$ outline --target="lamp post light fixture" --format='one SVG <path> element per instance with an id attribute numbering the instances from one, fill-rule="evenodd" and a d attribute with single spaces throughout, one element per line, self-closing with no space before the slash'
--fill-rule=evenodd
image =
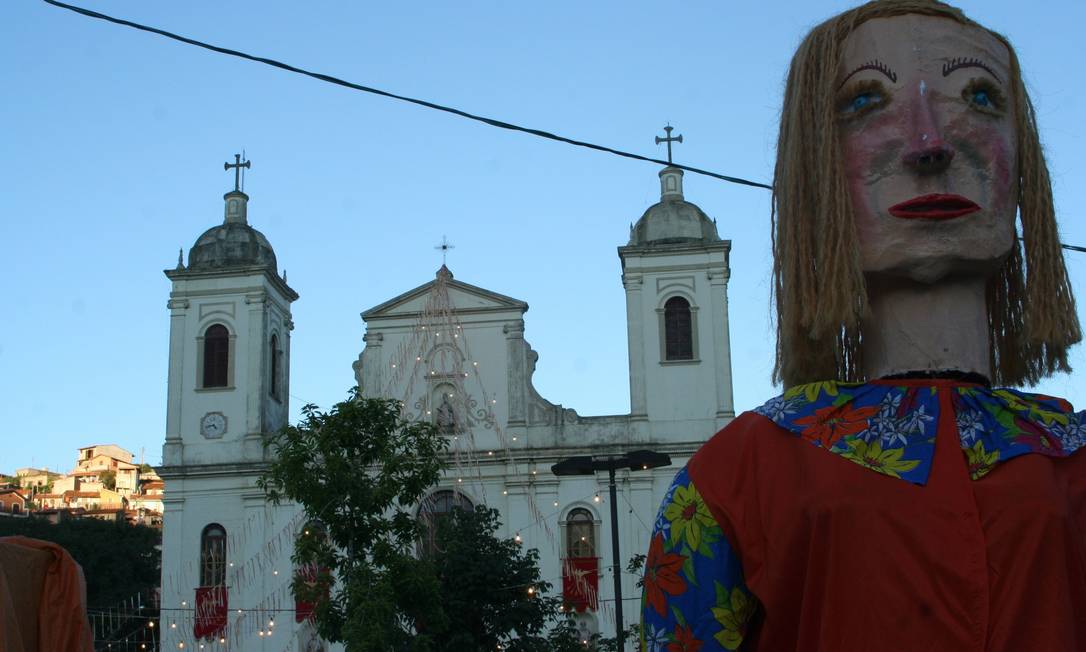
<path id="1" fill-rule="evenodd" d="M 598 471 L 607 471 L 609 479 L 613 573 L 615 600 L 617 647 L 619 651 L 625 650 L 625 638 L 622 603 L 617 500 L 615 476 L 618 469 L 627 469 L 634 471 L 670 466 L 671 460 L 668 455 L 649 450 L 637 450 L 618 455 L 582 456 L 568 458 L 560 461 L 551 467 L 552 473 L 559 476 L 593 475 Z"/>

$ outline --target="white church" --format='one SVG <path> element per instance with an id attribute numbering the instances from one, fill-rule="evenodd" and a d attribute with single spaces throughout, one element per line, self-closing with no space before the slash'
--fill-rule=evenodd
<path id="1" fill-rule="evenodd" d="M 555 476 L 550 466 L 575 455 L 605 459 L 643 448 L 670 455 L 671 467 L 617 472 L 618 536 L 622 571 L 631 555 L 646 553 L 656 511 L 673 476 L 703 442 L 733 418 L 727 291 L 730 242 L 719 238 L 715 222 L 683 196 L 681 169 L 666 166 L 660 173 L 661 197 L 631 229 L 628 243 L 618 248 L 620 278 L 626 293 L 631 412 L 623 415 L 585 416 L 541 397 L 532 384 L 538 354 L 531 348 L 528 303 L 462 281 L 443 265 L 431 281 L 363 311 L 366 333 L 354 371 L 362 395 L 400 399 L 407 419 L 433 421 L 450 441 L 450 462 L 442 480 L 418 509 L 420 518 L 460 505 L 483 504 L 500 510 L 506 535 L 540 551 L 541 575 L 563 594 L 583 631 L 614 635 L 617 611 L 612 573 L 612 530 L 608 475 Z M 256 481 L 268 462 L 262 438 L 287 424 L 289 416 L 291 305 L 299 296 L 280 273 L 271 243 L 248 222 L 247 195 L 236 188 L 225 195 L 224 221 L 200 235 L 184 260 L 165 274 L 171 280 L 167 425 L 160 474 L 165 482 L 160 633 L 162 649 L 307 651 L 339 649 L 320 640 L 290 591 L 292 542 L 307 525 L 297 506 L 268 504 Z M 635 575 L 621 574 L 622 616 L 626 626 L 639 619 L 640 592 Z"/>

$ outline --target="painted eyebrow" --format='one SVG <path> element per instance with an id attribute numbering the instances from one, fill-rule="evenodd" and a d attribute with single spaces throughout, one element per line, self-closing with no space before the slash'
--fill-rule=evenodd
<path id="1" fill-rule="evenodd" d="M 896 83 L 897 79 L 897 74 L 884 63 L 880 60 L 874 59 L 859 66 L 847 75 L 845 77 L 839 85 L 839 89 L 844 86 L 845 82 L 852 76 L 861 71 L 866 70 L 874 70 L 880 72 L 886 76 L 891 82 Z"/>
<path id="2" fill-rule="evenodd" d="M 1002 84 L 1001 78 L 988 65 L 978 58 L 960 57 L 948 60 L 943 64 L 942 73 L 944 77 L 948 76 L 951 72 L 961 68 L 975 67 L 980 68 L 986 71 L 998 82 Z"/>

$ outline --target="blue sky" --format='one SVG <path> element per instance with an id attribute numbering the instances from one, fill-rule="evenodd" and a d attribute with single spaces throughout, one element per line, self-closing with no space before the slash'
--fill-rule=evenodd
<path id="1" fill-rule="evenodd" d="M 308 401 L 327 406 L 345 396 L 362 343 L 360 312 L 432 278 L 442 259 L 433 248 L 445 234 L 455 246 L 448 259 L 456 278 L 529 302 L 525 337 L 541 355 L 535 379 L 542 396 L 588 415 L 628 411 L 625 309 L 616 247 L 626 243 L 630 223 L 659 198 L 656 166 L 549 142 L 345 89 L 86 18 L 31 0 L 11 0 L 0 5 L 1 123 L 0 190 L 0 286 L 7 309 L 0 323 L 0 393 L 5 433 L 0 472 L 31 464 L 70 470 L 78 446 L 114 441 L 158 464 L 165 423 L 169 283 L 163 274 L 205 229 L 222 221 L 222 195 L 233 183 L 221 164 L 243 148 L 254 163 L 247 179 L 250 222 L 268 236 L 301 299 L 294 304 L 292 411 Z M 780 98 L 788 59 L 804 32 L 848 2 L 421 2 L 371 3 L 234 1 L 141 2 L 87 0 L 86 7 L 380 88 L 646 155 L 664 155 L 652 140 L 669 120 L 684 137 L 676 161 L 762 182 L 771 178 Z M 1010 36 L 1019 52 L 1047 148 L 1064 242 L 1086 245 L 1086 175 L 1081 24 L 1086 24 L 1086 4 L 1076 1 L 1023 3 L 980 0 L 961 3 L 974 18 Z M 733 240 L 730 301 L 736 406 L 747 410 L 771 396 L 772 343 L 769 304 L 769 192 L 687 174 L 685 195 L 717 219 L 722 237 Z M 1039 389 L 1086 405 L 1086 375 L 1048 380 Z M 1072 283 L 1086 306 L 1086 254 L 1067 254 Z M 1086 373 L 1086 355 L 1079 347 L 1072 360 Z"/>

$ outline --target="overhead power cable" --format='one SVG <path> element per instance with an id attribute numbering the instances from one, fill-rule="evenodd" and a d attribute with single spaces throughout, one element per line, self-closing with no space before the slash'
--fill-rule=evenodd
<path id="1" fill-rule="evenodd" d="M 332 76 L 303 69 L 286 63 L 207 43 L 173 33 L 165 30 L 118 18 L 55 0 L 43 0 L 45 3 L 89 17 L 163 36 L 193 46 L 263 64 L 351 89 L 397 100 L 448 113 L 495 127 L 529 134 L 539 137 L 580 147 L 608 153 L 622 157 L 678 168 L 689 172 L 737 184 L 772 190 L 771 185 L 633 153 L 570 138 L 538 129 L 530 128 L 503 121 L 474 114 L 455 108 L 354 83 Z M 1086 253 L 1086 247 L 1064 244 L 1060 246 L 1067 250 Z"/>
<path id="2" fill-rule="evenodd" d="M 686 171 L 738 184 L 768 189 L 772 189 L 771 185 L 687 166 L 566 137 L 542 130 L 520 126 L 515 124 L 470 113 L 459 109 L 358 84 L 328 75 L 303 69 L 272 59 L 252 55 L 239 51 L 210 44 L 152 27 L 53 0 L 42 0 L 49 4 L 90 17 L 156 34 L 184 43 L 220 53 L 264 64 L 348 88 L 410 103 L 455 115 L 499 128 L 527 133 L 539 137 L 612 154 L 623 157 L 679 168 Z"/>

